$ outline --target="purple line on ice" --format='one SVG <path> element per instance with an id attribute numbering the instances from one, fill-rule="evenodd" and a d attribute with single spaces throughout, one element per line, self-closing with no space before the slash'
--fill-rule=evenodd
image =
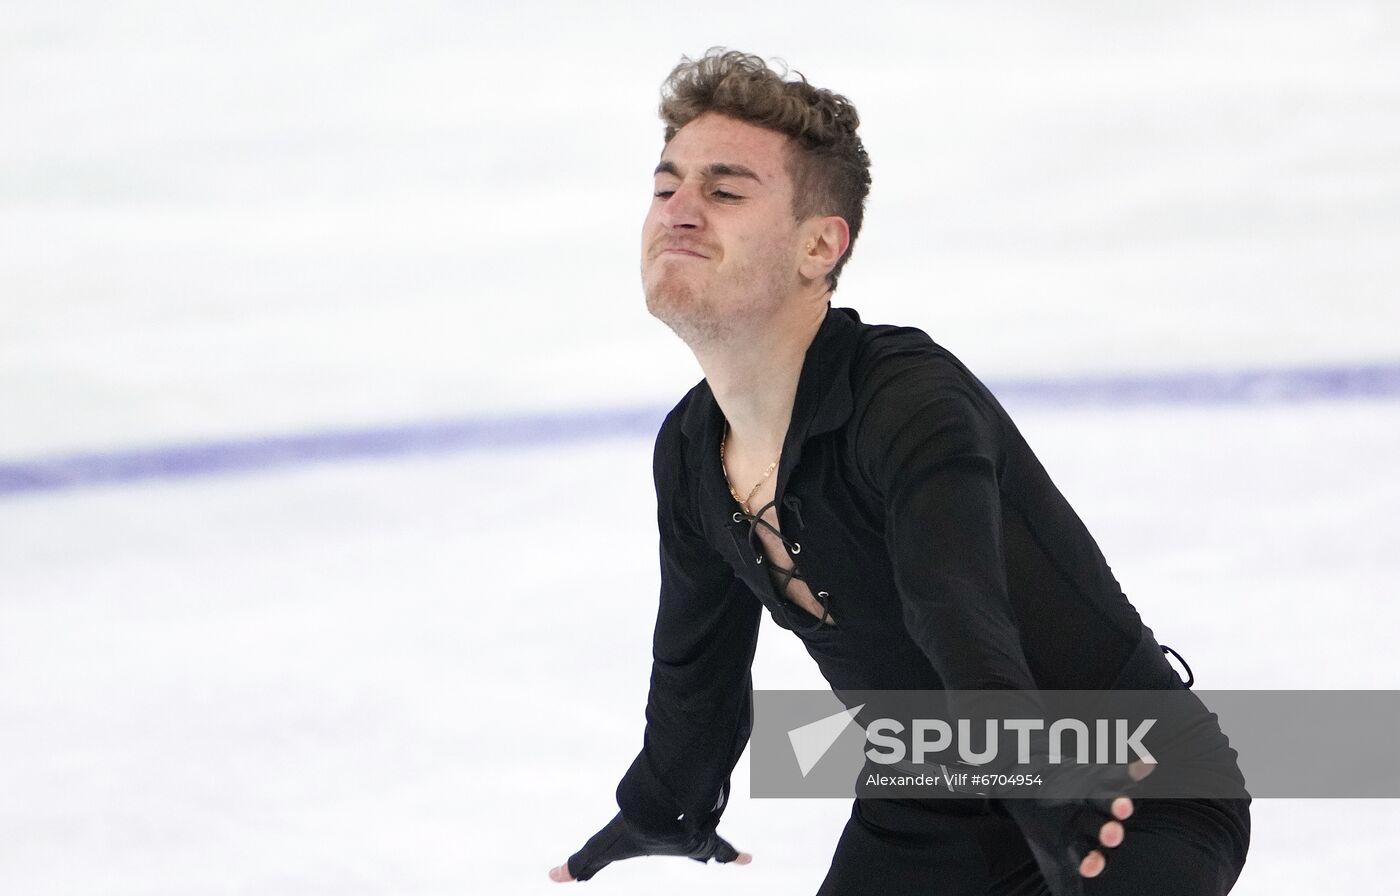
<path id="1" fill-rule="evenodd" d="M 1148 375 L 1128 375 L 994 383 L 988 385 L 1002 402 L 1019 405 L 1084 406 L 1122 406 L 1152 404 L 1255 404 L 1360 398 L 1380 398 L 1400 396 L 1400 363 L 1370 365 L 1201 372 Z"/>
<path id="2" fill-rule="evenodd" d="M 73 488 L 84 486 L 262 470 L 323 461 L 391 457 L 476 450 L 560 445 L 609 437 L 653 435 L 668 408 L 636 408 L 492 418 L 470 418 L 368 428 L 153 447 L 0 463 L 0 495 Z M 1015 409 L 1037 407 L 1120 407 L 1157 404 L 1197 405 L 1278 403 L 1344 399 L 1400 397 L 1400 363 L 1374 365 L 1014 381 L 988 384 L 998 398 Z"/>

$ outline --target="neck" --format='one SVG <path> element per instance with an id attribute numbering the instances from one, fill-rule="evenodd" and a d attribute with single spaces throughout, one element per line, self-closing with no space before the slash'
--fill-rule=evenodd
<path id="1" fill-rule="evenodd" d="M 706 380 L 730 427 L 729 443 L 766 456 L 777 457 L 781 451 L 790 420 L 805 354 L 821 324 L 827 311 L 827 302 L 801 303 L 797 313 L 774 319 L 736 338 L 692 347 Z"/>

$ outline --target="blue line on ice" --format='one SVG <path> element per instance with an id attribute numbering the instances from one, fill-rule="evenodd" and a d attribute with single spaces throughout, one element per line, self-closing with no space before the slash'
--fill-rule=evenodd
<path id="1" fill-rule="evenodd" d="M 391 457 L 472 450 L 548 446 L 615 436 L 653 435 L 665 413 L 666 407 L 632 408 L 491 418 L 465 418 L 397 425 L 152 447 L 0 463 L 0 495 L 73 488 L 84 486 L 260 470 L 330 460 Z M 1011 381 L 989 384 L 1001 401 L 1020 407 L 1121 407 L 1152 404 L 1202 405 L 1223 404 L 1257 404 L 1338 399 L 1400 397 L 1400 363 L 1365 365 Z"/>

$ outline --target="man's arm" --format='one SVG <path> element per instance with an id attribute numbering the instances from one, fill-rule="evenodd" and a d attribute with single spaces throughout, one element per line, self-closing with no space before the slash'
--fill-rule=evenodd
<path id="1" fill-rule="evenodd" d="M 555 880 L 587 879 L 611 861 L 638 855 L 661 854 L 744 862 L 748 860 L 717 835 L 715 830 L 728 798 L 730 776 L 749 738 L 752 722 L 752 684 L 750 676 L 762 606 L 696 530 L 684 496 L 684 478 L 674 437 L 663 426 L 655 461 L 660 541 L 661 588 L 653 642 L 653 661 L 642 748 L 617 787 L 618 816 L 565 864 L 550 874 Z"/>
<path id="2" fill-rule="evenodd" d="M 998 483 L 1003 440 L 997 418 L 958 382 L 952 371 L 935 359 L 920 366 L 908 366 L 886 382 L 870 397 L 858 427 L 857 452 L 870 482 L 884 500 L 887 545 L 903 606 L 906 626 L 927 655 L 946 688 L 951 690 L 1032 689 L 1036 686 L 1021 648 L 1020 633 L 1010 604 L 1002 546 L 1001 497 Z"/>
<path id="3" fill-rule="evenodd" d="M 937 357 L 915 362 L 906 361 L 870 394 L 858 425 L 857 452 L 869 482 L 883 498 L 886 515 L 886 538 L 907 627 L 948 690 L 1033 690 L 1036 686 L 1022 650 L 1022 638 L 1035 634 L 1020 631 L 1010 601 L 1002 542 L 1000 477 L 1004 442 L 998 415 L 956 368 Z M 1106 861 L 1098 846 L 1117 847 L 1124 834 L 1120 821 L 1132 813 L 1131 800 L 1123 797 L 1110 800 L 1064 800 L 1008 799 L 1005 804 L 1026 837 L 1054 893 L 1078 893 L 1078 876 L 1097 876 Z M 1125 787 L 1147 772 L 1139 766 L 1120 778 Z M 1029 716 L 1038 715 L 1032 699 L 1027 695 Z"/>

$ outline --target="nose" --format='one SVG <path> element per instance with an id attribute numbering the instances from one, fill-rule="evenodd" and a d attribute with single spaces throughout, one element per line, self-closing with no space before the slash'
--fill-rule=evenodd
<path id="1" fill-rule="evenodd" d="M 673 193 L 662 202 L 657 221 L 666 229 L 697 229 L 703 225 L 702 205 L 699 186 L 683 183 L 677 187 Z"/>

